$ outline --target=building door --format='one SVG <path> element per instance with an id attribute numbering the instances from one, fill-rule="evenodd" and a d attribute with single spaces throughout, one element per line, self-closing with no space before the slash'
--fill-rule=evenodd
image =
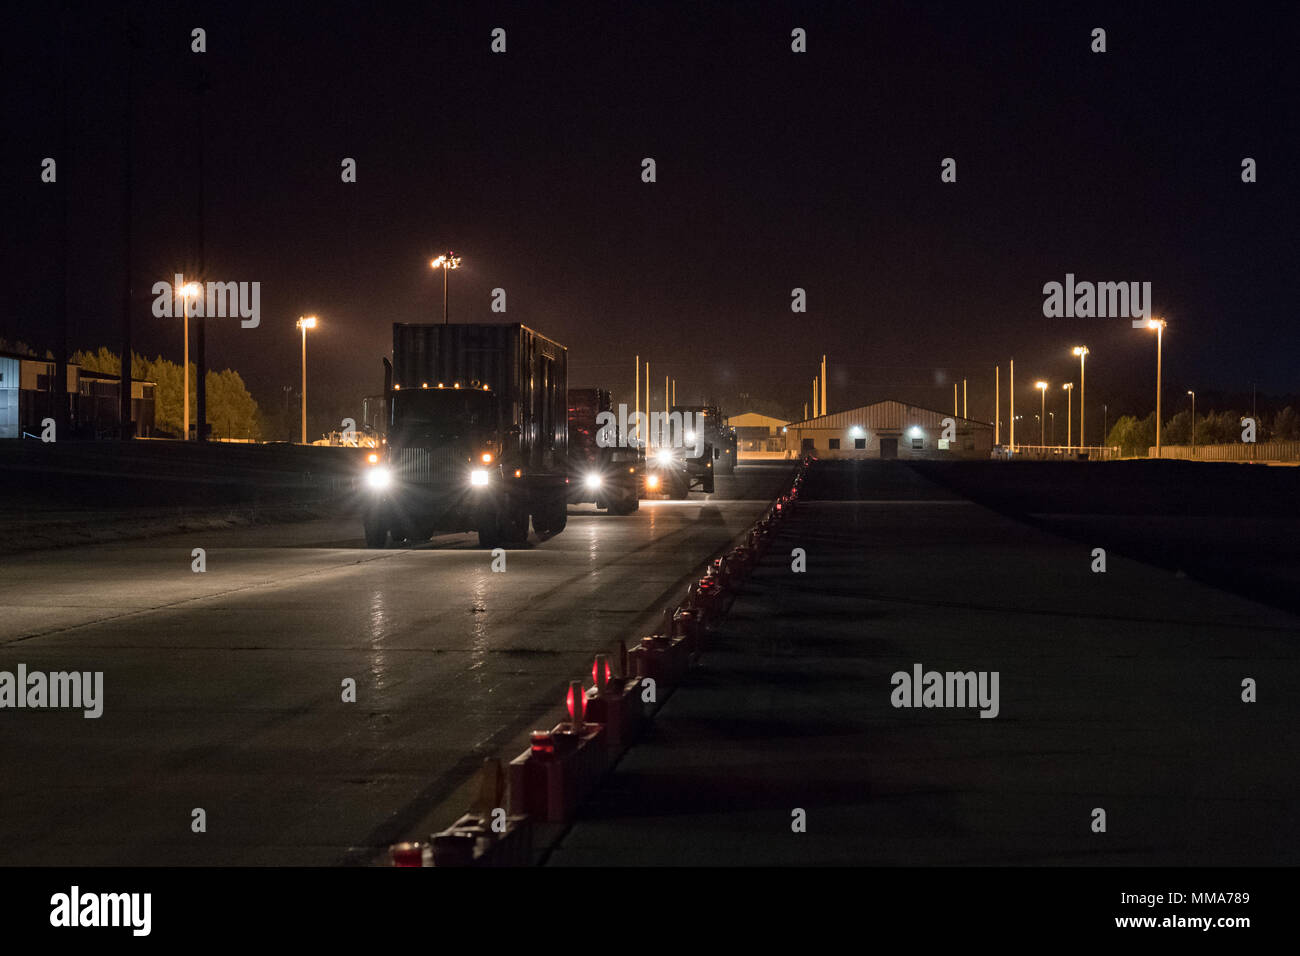
<path id="1" fill-rule="evenodd" d="M 897 459 L 897 438 L 880 438 L 880 457 L 883 459 Z"/>

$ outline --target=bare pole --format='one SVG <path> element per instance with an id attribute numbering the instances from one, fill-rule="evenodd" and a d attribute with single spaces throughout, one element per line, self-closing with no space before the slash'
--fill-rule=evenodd
<path id="1" fill-rule="evenodd" d="M 995 366 L 995 414 L 994 418 L 995 434 L 995 446 L 1000 444 L 1000 366 Z"/>

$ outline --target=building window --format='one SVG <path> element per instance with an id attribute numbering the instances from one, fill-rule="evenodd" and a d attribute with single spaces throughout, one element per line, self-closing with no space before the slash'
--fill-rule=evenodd
<path id="1" fill-rule="evenodd" d="M 912 438 L 912 448 L 915 450 L 922 450 L 924 447 L 924 438 Z"/>
<path id="2" fill-rule="evenodd" d="M 829 446 L 828 446 L 830 450 L 838 450 L 840 447 L 840 439 L 836 438 L 830 438 L 829 441 Z"/>
<path id="3" fill-rule="evenodd" d="M 855 438 L 854 441 L 854 446 L 855 450 L 864 450 L 866 447 L 866 438 Z"/>

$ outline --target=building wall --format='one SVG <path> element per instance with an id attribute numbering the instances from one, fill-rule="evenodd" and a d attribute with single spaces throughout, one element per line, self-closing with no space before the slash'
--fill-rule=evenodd
<path id="1" fill-rule="evenodd" d="M 21 377 L 21 364 L 19 359 L 0 355 L 0 438 L 20 438 L 19 400 Z"/>
<path id="2" fill-rule="evenodd" d="M 991 425 L 893 401 L 886 401 L 786 426 L 784 448 L 794 456 L 810 449 L 821 458 L 962 458 L 989 459 L 992 448 L 992 429 Z M 953 419 L 955 435 L 954 440 L 946 441 L 941 437 L 946 419 Z M 886 453 L 892 445 L 893 455 Z"/>

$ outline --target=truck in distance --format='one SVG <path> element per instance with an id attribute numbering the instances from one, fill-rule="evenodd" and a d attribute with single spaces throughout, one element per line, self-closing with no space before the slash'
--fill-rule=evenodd
<path id="1" fill-rule="evenodd" d="M 594 502 L 598 507 L 607 509 L 610 514 L 623 515 L 637 510 L 639 506 L 639 493 L 645 470 L 644 449 L 637 442 L 620 443 L 615 435 L 603 440 L 598 420 L 602 413 L 611 413 L 612 400 L 609 390 L 594 388 L 568 389 L 569 472 L 568 499 L 570 503 Z"/>

